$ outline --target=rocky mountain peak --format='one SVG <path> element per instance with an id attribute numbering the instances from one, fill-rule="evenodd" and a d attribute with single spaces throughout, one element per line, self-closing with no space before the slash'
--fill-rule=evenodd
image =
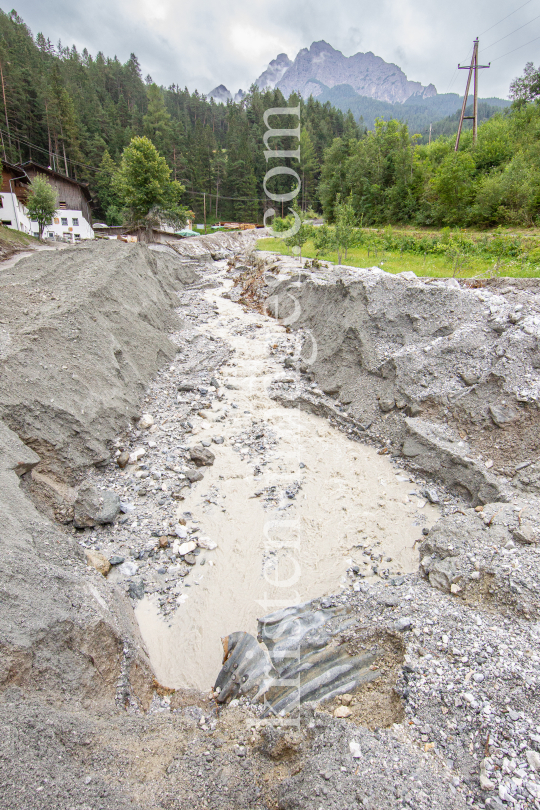
<path id="1" fill-rule="evenodd" d="M 281 79 L 288 69 L 293 63 L 285 53 L 281 53 L 275 59 L 270 62 L 268 67 L 256 81 L 257 86 L 262 90 L 269 88 L 274 88 Z"/>
<path id="2" fill-rule="evenodd" d="M 426 87 L 419 82 L 410 81 L 400 67 L 392 63 L 388 63 L 371 52 L 356 54 L 350 57 L 345 56 L 325 41 L 312 42 L 311 47 L 300 50 L 293 62 L 284 54 L 280 54 L 256 80 L 256 84 L 262 89 L 278 87 L 287 98 L 293 92 L 298 92 L 305 98 L 319 95 L 327 88 L 347 84 L 358 94 L 393 103 L 398 102 L 402 103 L 414 95 L 426 98 L 437 94 L 436 88 L 431 84 Z"/>

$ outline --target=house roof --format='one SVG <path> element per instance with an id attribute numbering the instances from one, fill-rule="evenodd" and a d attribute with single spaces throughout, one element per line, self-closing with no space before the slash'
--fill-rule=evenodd
<path id="1" fill-rule="evenodd" d="M 80 188 L 89 203 L 92 199 L 87 183 L 82 183 L 65 175 L 43 166 L 33 161 L 28 161 L 15 167 L 21 169 L 26 173 L 30 170 L 50 176 L 72 184 Z"/>
<path id="2" fill-rule="evenodd" d="M 19 165 L 12 164 L 5 160 L 2 160 L 2 168 L 14 173 L 15 175 L 15 179 L 27 184 L 30 184 L 30 179 L 22 167 Z"/>

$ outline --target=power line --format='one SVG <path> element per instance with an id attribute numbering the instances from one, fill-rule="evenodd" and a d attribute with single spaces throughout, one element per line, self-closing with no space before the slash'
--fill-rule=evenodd
<path id="1" fill-rule="evenodd" d="M 446 91 L 446 95 L 448 93 L 455 79 L 458 72 L 458 67 L 455 68 L 455 69 L 451 80 Z M 470 58 L 472 59 L 472 54 Z M 462 61 L 466 61 L 468 60 L 464 60 Z"/>
<path id="2" fill-rule="evenodd" d="M 527 43 L 524 44 L 503 55 L 498 57 L 491 61 L 497 61 L 502 58 L 526 46 L 531 44 L 539 39 L 540 39 L 540 36 L 532 40 Z"/>
<path id="3" fill-rule="evenodd" d="M 226 196 L 219 194 L 219 199 L 265 202 L 267 198 L 234 197 Z M 50 154 L 48 150 L 38 146 L 20 137 L 16 136 L 18 141 L 36 150 L 48 155 Z M 98 168 L 67 158 L 68 163 L 82 167 L 91 169 L 95 171 L 100 171 Z M 203 192 L 185 189 L 185 193 L 201 196 L 205 195 L 210 196 L 216 196 L 216 194 L 212 192 Z M 0 131 L 2 134 L 6 134 L 4 130 L 0 126 Z M 56 153 L 52 153 L 58 158 L 59 157 Z"/>
<path id="4" fill-rule="evenodd" d="M 498 22 L 491 26 L 479 35 L 479 37 L 483 36 L 483 35 L 497 26 L 502 22 L 507 19 L 525 6 L 529 4 L 533 0 L 528 0 L 525 3 L 503 18 Z"/>
<path id="5" fill-rule="evenodd" d="M 485 48 L 482 50 L 484 51 L 494 46 L 494 45 L 507 38 L 518 31 L 530 24 L 536 20 L 540 17 L 540 15 L 537 15 L 537 16 L 527 23 L 524 24 L 508 34 L 498 40 Z"/>
<path id="6" fill-rule="evenodd" d="M 269 198 L 261 198 L 239 197 L 233 197 L 221 195 L 222 194 L 217 195 L 213 192 L 203 192 L 188 190 L 186 190 L 185 193 L 201 196 L 205 195 L 211 197 L 215 196 L 219 196 L 219 199 L 235 200 L 250 201 L 265 202 Z"/>

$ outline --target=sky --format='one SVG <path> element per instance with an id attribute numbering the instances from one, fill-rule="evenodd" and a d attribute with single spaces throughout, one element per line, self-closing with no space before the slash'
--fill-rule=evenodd
<path id="1" fill-rule="evenodd" d="M 167 86 L 173 83 L 206 93 L 222 83 L 232 92 L 247 88 L 279 53 L 285 52 L 293 60 L 300 49 L 323 39 L 347 56 L 368 51 L 400 66 L 410 80 L 436 84 L 437 92 L 463 92 L 467 73 L 456 70 L 458 62 L 468 65 L 474 37 L 480 36 L 480 64 L 492 63 L 491 69 L 480 71 L 479 96 L 507 98 L 511 80 L 522 73 L 525 62 L 540 63 L 540 0 L 476 0 L 454 0 L 450 4 L 435 0 L 253 0 L 208 0 L 198 3 L 191 0 L 50 0 L 11 0 L 34 35 L 40 31 L 54 42 L 89 50 L 94 56 L 100 50 L 107 56 L 116 56 L 124 63 L 133 51 L 140 61 L 144 77 L 148 74 L 159 84 Z"/>

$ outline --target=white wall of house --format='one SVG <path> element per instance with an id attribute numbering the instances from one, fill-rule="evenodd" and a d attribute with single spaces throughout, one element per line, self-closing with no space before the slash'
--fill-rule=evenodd
<path id="1" fill-rule="evenodd" d="M 0 196 L 2 203 L 0 210 L 0 222 L 7 227 L 27 233 L 32 235 L 33 229 L 27 214 L 26 208 L 20 203 L 15 194 L 11 193 L 2 193 Z"/>
<path id="2" fill-rule="evenodd" d="M 45 226 L 43 234 L 44 238 L 63 238 L 75 242 L 85 239 L 94 239 L 94 231 L 90 224 L 83 216 L 81 210 L 68 210 L 58 210 L 53 218 L 52 224 Z M 34 222 L 32 225 L 32 231 L 36 236 L 38 233 L 38 225 Z"/>
<path id="3" fill-rule="evenodd" d="M 44 238 L 63 239 L 75 242 L 85 239 L 94 239 L 94 231 L 90 224 L 83 216 L 81 210 L 58 210 L 54 216 L 51 224 L 46 226 L 43 233 Z M 39 232 L 38 222 L 30 222 L 25 206 L 20 203 L 14 193 L 1 193 L 2 206 L 0 208 L 0 222 L 7 227 L 39 237 Z"/>

